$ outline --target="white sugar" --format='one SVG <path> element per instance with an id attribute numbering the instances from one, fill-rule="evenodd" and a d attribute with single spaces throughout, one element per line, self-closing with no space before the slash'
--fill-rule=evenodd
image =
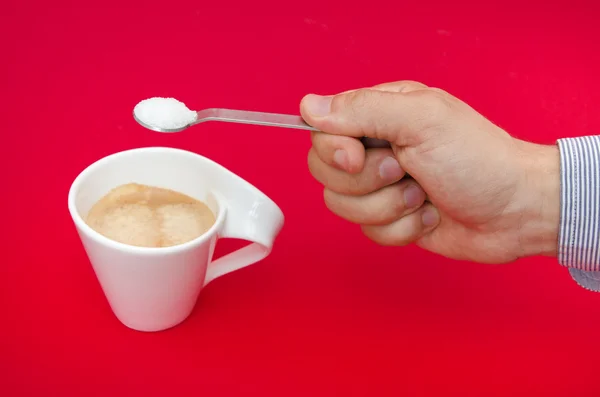
<path id="1" fill-rule="evenodd" d="M 181 129 L 196 120 L 196 112 L 192 111 L 183 103 L 173 98 L 155 97 L 143 100 L 136 105 L 134 109 L 135 117 L 144 124 L 161 129 Z"/>

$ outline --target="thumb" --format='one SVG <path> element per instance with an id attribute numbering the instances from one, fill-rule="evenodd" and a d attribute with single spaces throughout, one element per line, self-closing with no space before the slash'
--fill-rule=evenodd
<path id="1" fill-rule="evenodd" d="M 386 91 L 374 88 L 370 89 L 361 89 L 332 96 L 321 96 L 310 94 L 304 97 L 301 102 L 300 109 L 301 115 L 307 123 L 324 132 L 336 135 L 342 135 L 360 138 L 364 136 L 377 139 L 386 140 L 400 146 L 415 145 L 419 139 L 418 134 L 425 127 L 425 123 L 430 124 L 439 116 L 440 104 L 438 92 L 419 87 L 419 88 L 397 92 Z"/>

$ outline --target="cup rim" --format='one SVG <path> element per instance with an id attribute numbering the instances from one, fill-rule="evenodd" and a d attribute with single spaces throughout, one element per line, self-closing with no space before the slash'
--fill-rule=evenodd
<path id="1" fill-rule="evenodd" d="M 176 153 L 181 155 L 199 158 L 211 164 L 222 168 L 233 176 L 235 176 L 248 187 L 261 195 L 280 211 L 282 211 L 277 204 L 265 194 L 257 188 L 218 163 L 208 158 L 193 152 L 181 149 L 166 147 L 144 147 L 120 151 L 103 157 L 95 161 L 82 170 L 73 181 L 70 187 L 68 195 L 68 208 L 72 219 L 78 229 L 97 242 L 108 247 L 116 250 L 125 251 L 136 254 L 147 255 L 160 255 L 177 253 L 188 250 L 209 241 L 224 222 L 226 214 L 226 209 L 223 205 L 223 200 L 218 194 L 214 194 L 218 204 L 218 213 L 215 222 L 209 230 L 194 239 L 184 243 L 167 247 L 147 247 L 135 246 L 119 242 L 111 239 L 101 234 L 93 229 L 85 222 L 77 209 L 75 201 L 80 185 L 85 178 L 96 169 L 113 160 L 118 157 L 143 152 L 153 152 L 157 153 L 166 152 Z"/>

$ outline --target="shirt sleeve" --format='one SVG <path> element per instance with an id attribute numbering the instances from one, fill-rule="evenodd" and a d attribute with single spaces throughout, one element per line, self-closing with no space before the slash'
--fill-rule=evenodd
<path id="1" fill-rule="evenodd" d="M 573 279 L 582 287 L 589 290 L 600 292 L 600 136 L 582 136 L 584 137 L 558 139 L 558 144 L 560 155 L 561 178 L 560 217 L 560 222 L 558 248 L 558 260 L 560 264 L 568 268 Z"/>

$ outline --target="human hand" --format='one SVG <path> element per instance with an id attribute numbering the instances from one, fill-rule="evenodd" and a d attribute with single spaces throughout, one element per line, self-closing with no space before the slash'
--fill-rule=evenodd
<path id="1" fill-rule="evenodd" d="M 506 263 L 522 257 L 537 255 L 556 255 L 559 218 L 559 156 L 557 147 L 539 145 L 515 139 L 463 102 L 444 91 L 411 81 L 401 81 L 324 97 L 308 94 L 301 102 L 301 113 L 306 122 L 322 131 L 312 133 L 312 147 L 307 155 L 310 173 L 324 186 L 324 197 L 327 207 L 338 216 L 360 225 L 364 234 L 378 244 L 399 246 L 414 243 L 425 249 L 451 258 L 486 263 Z M 388 141 L 389 147 L 366 148 L 361 141 L 362 137 Z"/>

